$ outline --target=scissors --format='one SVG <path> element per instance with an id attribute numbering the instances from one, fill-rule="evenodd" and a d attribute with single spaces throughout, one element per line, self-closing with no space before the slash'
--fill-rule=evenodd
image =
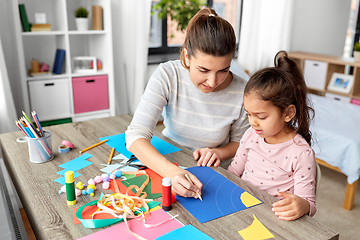
<path id="1" fill-rule="evenodd" d="M 138 159 L 133 155 L 132 154 L 130 158 L 128 161 L 127 160 L 125 164 L 119 167 L 120 168 L 127 166 L 134 167 L 140 170 L 148 169 L 147 168 L 147 166 L 138 164 L 132 164 L 132 162 L 133 162 Z"/>

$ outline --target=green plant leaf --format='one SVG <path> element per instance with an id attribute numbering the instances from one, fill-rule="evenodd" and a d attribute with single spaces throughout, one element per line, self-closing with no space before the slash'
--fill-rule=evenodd
<path id="1" fill-rule="evenodd" d="M 87 9 L 83 7 L 79 7 L 75 12 L 75 17 L 78 18 L 86 18 L 88 17 L 88 13 Z"/>
<path id="2" fill-rule="evenodd" d="M 164 19 L 169 15 L 170 19 L 177 22 L 177 30 L 184 31 L 192 17 L 199 11 L 201 6 L 206 6 L 205 0 L 192 0 L 188 1 L 180 0 L 161 0 L 153 6 L 152 12 L 156 10 L 159 11 L 158 15 L 159 19 Z"/>

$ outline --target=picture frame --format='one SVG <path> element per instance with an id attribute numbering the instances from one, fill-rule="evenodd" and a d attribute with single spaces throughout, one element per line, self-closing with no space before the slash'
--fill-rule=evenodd
<path id="1" fill-rule="evenodd" d="M 74 73 L 84 73 L 84 72 L 88 73 L 92 73 L 97 71 L 96 57 L 88 56 L 76 56 L 78 57 L 73 57 L 73 61 L 72 59 L 73 65 L 73 69 Z"/>
<path id="2" fill-rule="evenodd" d="M 328 90 L 337 91 L 335 92 L 345 93 L 349 94 L 353 85 L 354 80 L 354 76 L 352 75 L 345 74 L 339 73 L 334 72 L 327 87 Z"/>

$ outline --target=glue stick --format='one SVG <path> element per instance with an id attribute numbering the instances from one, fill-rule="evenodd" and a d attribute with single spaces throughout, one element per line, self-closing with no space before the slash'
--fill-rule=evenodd
<path id="1" fill-rule="evenodd" d="M 65 173 L 65 177 L 66 189 L 67 203 L 68 205 L 72 205 L 76 204 L 76 196 L 75 192 L 74 177 L 74 172 L 72 171 L 68 171 L 66 172 Z"/>
<path id="2" fill-rule="evenodd" d="M 167 177 L 164 177 L 162 180 L 162 209 L 166 211 L 172 210 L 171 209 L 172 196 L 171 191 L 171 178 Z"/>

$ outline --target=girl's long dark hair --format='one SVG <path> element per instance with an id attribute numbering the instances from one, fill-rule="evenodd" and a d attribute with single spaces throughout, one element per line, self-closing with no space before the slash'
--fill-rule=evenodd
<path id="1" fill-rule="evenodd" d="M 309 128 L 311 119 L 313 118 L 315 113 L 307 96 L 307 87 L 303 76 L 295 62 L 289 59 L 286 51 L 279 51 L 274 58 L 274 67 L 265 68 L 258 71 L 252 75 L 244 90 L 244 94 L 256 93 L 259 98 L 265 101 L 269 101 L 283 112 L 288 106 L 293 105 L 296 107 L 296 114 L 292 120 L 288 123 L 290 128 L 293 128 L 299 134 L 311 145 L 311 139 L 312 135 Z"/>

